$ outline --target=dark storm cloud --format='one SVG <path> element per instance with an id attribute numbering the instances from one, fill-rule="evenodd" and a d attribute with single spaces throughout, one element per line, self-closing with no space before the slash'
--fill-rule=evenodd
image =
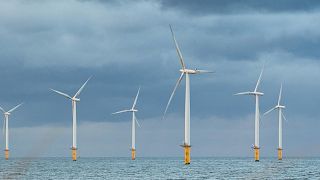
<path id="1" fill-rule="evenodd" d="M 83 108 L 79 113 L 87 119 L 94 121 L 102 121 L 106 119 L 115 121 L 118 117 L 110 116 L 110 112 L 130 106 L 138 86 L 142 85 L 141 106 L 145 117 L 161 116 L 168 97 L 178 76 L 179 63 L 174 48 L 168 27 L 169 23 L 173 24 L 176 35 L 187 64 L 191 68 L 203 68 L 216 70 L 218 75 L 207 75 L 192 77 L 192 94 L 194 104 L 204 104 L 195 106 L 191 109 L 199 116 L 205 117 L 211 114 L 210 109 L 215 109 L 213 113 L 223 116 L 245 115 L 247 111 L 237 107 L 242 100 L 231 96 L 235 91 L 241 90 L 243 79 L 234 78 L 234 74 L 245 74 L 249 71 L 247 87 L 253 87 L 263 61 L 268 60 L 273 67 L 279 60 L 293 65 L 300 64 L 299 60 L 291 61 L 300 58 L 315 60 L 319 59 L 319 51 L 315 50 L 319 42 L 319 34 L 317 30 L 320 24 L 313 20 L 319 16 L 318 12 L 279 15 L 271 14 L 265 14 L 213 16 L 205 16 L 181 15 L 172 11 L 162 11 L 157 1 L 143 1 L 118 3 L 94 1 L 58 1 L 54 3 L 50 1 L 30 1 L 26 4 L 19 1 L 13 1 L 2 5 L 7 8 L 2 11 L 1 46 L 3 83 L 8 85 L 8 89 L 2 89 L 3 103 L 11 105 L 20 100 L 27 101 L 25 117 L 34 119 L 40 123 L 63 123 L 69 116 L 69 102 L 49 91 L 50 87 L 73 94 L 86 78 L 93 74 L 93 78 L 89 83 L 82 96 L 84 100 L 80 103 L 79 108 Z M 183 82 L 168 112 L 183 112 Z M 211 99 L 202 97 L 201 88 L 206 88 Z M 227 108 L 234 104 L 235 113 L 225 113 Z M 28 113 L 36 110 L 40 105 L 43 113 L 32 114 Z M 287 64 L 287 69 L 277 69 L 277 72 L 292 72 Z M 61 114 L 53 113 L 60 104 L 66 108 L 60 108 Z M 51 113 L 44 121 L 40 121 L 41 117 Z M 94 113 L 89 107 L 95 107 L 94 111 L 103 113 Z M 218 104 L 211 103 L 214 99 Z M 251 3 L 244 3 L 251 7 Z M 45 14 L 42 9 L 47 9 Z M 309 77 L 307 72 L 304 76 Z M 11 97 L 16 97 L 13 101 Z"/>
<path id="2" fill-rule="evenodd" d="M 169 23 L 173 24 L 175 32 L 186 62 L 190 68 L 204 68 L 217 70 L 217 75 L 192 77 L 192 84 L 200 84 L 192 89 L 194 98 L 200 102 L 205 101 L 197 92 L 201 92 L 201 87 L 205 87 L 214 93 L 208 94 L 225 106 L 218 108 L 217 113 L 223 115 L 228 104 L 233 101 L 239 102 L 230 95 L 240 88 L 241 84 L 234 85 L 233 74 L 246 74 L 249 67 L 251 86 L 255 81 L 263 60 L 269 60 L 271 66 L 280 61 L 299 64 L 300 60 L 292 61 L 299 58 L 315 60 L 319 59 L 319 51 L 315 50 L 319 42 L 319 34 L 317 30 L 320 24 L 313 20 L 319 17 L 318 12 L 279 15 L 273 14 L 265 14 L 213 16 L 202 17 L 190 15 L 180 15 L 172 11 L 162 11 L 156 1 L 142 1 L 122 3 L 115 5 L 108 1 L 101 6 L 100 1 L 59 1 L 55 3 L 51 1 L 23 3 L 19 0 L 12 3 L 4 3 L 5 9 L 2 13 L 2 55 L 3 77 L 13 77 L 2 80 L 13 88 L 21 82 L 24 89 L 19 93 L 15 91 L 3 92 L 4 100 L 9 100 L 11 94 L 32 101 L 46 99 L 46 92 L 53 103 L 68 103 L 49 93 L 47 88 L 55 88 L 73 93 L 89 75 L 94 75 L 83 96 L 90 95 L 90 89 L 94 89 L 91 97 L 86 100 L 90 102 L 90 107 L 94 104 L 98 111 L 105 109 L 112 111 L 130 104 L 138 86 L 142 84 L 142 105 L 146 101 L 151 103 L 150 109 L 146 109 L 146 113 L 149 117 L 153 115 L 161 116 L 167 98 L 178 76 L 179 63 L 176 56 L 168 27 Z M 172 106 L 181 112 L 184 106 L 177 106 L 183 97 L 183 83 Z M 210 106 L 195 106 L 193 110 L 204 116 L 208 115 Z M 106 115 L 95 114 L 94 120 L 104 119 Z M 219 81 L 219 87 L 213 86 L 212 80 Z M 231 61 L 243 63 L 236 63 L 239 68 L 235 69 Z M 225 94 L 218 94 L 223 88 Z M 211 104 L 208 98 L 204 104 Z M 56 116 L 50 116 L 53 123 Z M 19 9 L 20 14 L 12 13 Z M 249 6 L 255 3 L 243 3 Z M 87 114 L 93 114 L 84 108 Z M 135 11 L 127 10 L 135 7 Z M 287 67 L 286 72 L 292 72 Z M 49 104 L 51 110 L 55 107 Z M 42 9 L 47 9 L 45 14 Z M 101 104 L 92 103 L 97 101 Z"/>
<path id="3" fill-rule="evenodd" d="M 188 13 L 195 14 L 235 14 L 240 13 L 261 12 L 266 13 L 299 12 L 304 12 L 311 11 L 319 9 L 320 5 L 319 1 L 315 0 L 308 0 L 304 1 L 296 0 L 285 0 L 273 1 L 263 0 L 259 1 L 253 0 L 229 0 L 225 1 L 221 0 L 202 0 L 198 1 L 190 0 L 159 0 L 159 1 L 164 9 L 170 9 L 172 8 L 184 11 Z"/>

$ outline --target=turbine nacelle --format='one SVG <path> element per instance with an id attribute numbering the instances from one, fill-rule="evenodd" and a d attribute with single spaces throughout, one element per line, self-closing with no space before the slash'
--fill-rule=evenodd
<path id="1" fill-rule="evenodd" d="M 80 100 L 80 98 L 79 98 L 74 97 L 70 99 L 73 101 L 75 101 L 79 102 Z"/>
<path id="2" fill-rule="evenodd" d="M 261 92 L 241 92 L 233 95 L 249 95 L 262 96 L 265 94 Z"/>
<path id="3" fill-rule="evenodd" d="M 278 105 L 274 108 L 278 108 L 285 109 L 285 106 L 281 105 Z"/>
<path id="4" fill-rule="evenodd" d="M 193 74 L 208 73 L 213 73 L 213 71 L 202 70 L 194 69 L 180 69 L 179 71 L 182 73 Z"/>
<path id="5" fill-rule="evenodd" d="M 198 74 L 201 72 L 196 69 L 180 69 L 179 71 L 182 73 L 194 74 Z"/>
<path id="6" fill-rule="evenodd" d="M 196 68 L 195 70 L 192 69 L 180 69 L 179 71 L 182 73 L 195 74 L 199 73 Z"/>
<path id="7" fill-rule="evenodd" d="M 252 95 L 263 96 L 264 94 L 265 93 L 259 92 L 252 92 Z"/>
<path id="8" fill-rule="evenodd" d="M 12 113 L 7 112 L 6 112 L 3 114 L 8 116 Z"/>

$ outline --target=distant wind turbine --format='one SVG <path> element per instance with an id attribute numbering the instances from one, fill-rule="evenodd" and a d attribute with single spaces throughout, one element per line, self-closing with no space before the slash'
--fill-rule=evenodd
<path id="1" fill-rule="evenodd" d="M 140 90 L 140 86 L 137 93 L 137 94 L 135 98 L 132 106 L 131 109 L 123 110 L 113 113 L 111 114 L 118 114 L 126 112 L 132 112 L 132 141 L 131 150 L 132 160 L 135 160 L 136 156 L 136 152 L 135 139 L 135 124 L 136 122 L 139 127 L 140 127 L 140 125 L 135 115 L 135 114 L 138 110 L 136 109 L 136 105 Z"/>
<path id="2" fill-rule="evenodd" d="M 278 113 L 279 129 L 279 140 L 278 155 L 278 159 L 281 160 L 282 160 L 282 150 L 283 152 L 282 143 L 282 118 L 286 120 L 286 119 L 283 113 L 283 109 L 285 109 L 285 106 L 281 105 L 280 105 L 282 93 L 282 84 L 281 84 L 278 100 L 278 101 L 277 105 L 268 111 L 263 114 L 266 115 L 276 109 L 278 109 Z"/>
<path id="3" fill-rule="evenodd" d="M 22 103 L 18 105 L 6 112 L 1 106 L 0 109 L 3 112 L 4 116 L 3 131 L 5 134 L 5 159 L 8 160 L 9 158 L 9 124 L 8 126 L 9 120 L 9 115 L 20 106 L 24 103 Z"/>
<path id="4" fill-rule="evenodd" d="M 165 116 L 171 101 L 174 95 L 176 90 L 184 76 L 186 76 L 186 81 L 185 102 L 185 136 L 183 145 L 180 146 L 184 147 L 184 158 L 185 164 L 190 164 L 190 151 L 191 147 L 190 140 L 190 84 L 189 75 L 192 74 L 212 73 L 212 71 L 193 69 L 187 69 L 185 65 L 183 57 L 177 42 L 173 31 L 171 25 L 169 25 L 170 27 L 171 32 L 172 36 L 178 56 L 182 67 L 182 69 L 180 69 L 181 74 L 176 84 L 167 104 L 163 117 L 164 118 Z"/>
<path id="5" fill-rule="evenodd" d="M 77 126 L 76 109 L 76 102 L 80 102 L 80 98 L 78 98 L 78 97 L 83 89 L 87 83 L 91 78 L 90 76 L 87 80 L 80 88 L 73 97 L 72 97 L 65 93 L 52 89 L 51 90 L 56 93 L 61 95 L 71 100 L 72 102 L 72 125 L 72 132 L 73 130 L 72 137 L 72 149 L 71 147 L 72 153 L 72 160 L 75 161 L 77 160 Z"/>
<path id="6" fill-rule="evenodd" d="M 235 94 L 236 95 L 251 95 L 255 96 L 255 131 L 255 141 L 253 149 L 254 149 L 254 157 L 255 161 L 259 161 L 259 148 L 260 150 L 259 141 L 259 121 L 260 117 L 259 108 L 259 96 L 263 96 L 265 94 L 261 92 L 258 92 L 258 89 L 261 79 L 264 69 L 263 67 L 260 74 L 260 75 L 255 87 L 254 91 L 250 92 L 243 92 Z"/>

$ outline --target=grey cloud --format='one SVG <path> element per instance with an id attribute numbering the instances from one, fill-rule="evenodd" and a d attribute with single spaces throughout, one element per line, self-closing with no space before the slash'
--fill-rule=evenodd
<path id="1" fill-rule="evenodd" d="M 317 0 L 309 0 L 305 1 L 293 0 L 268 1 L 268 0 L 257 1 L 253 0 L 230 0 L 226 1 L 216 0 L 203 0 L 199 1 L 187 0 L 159 0 L 159 1 L 164 9 L 174 9 L 181 10 L 187 13 L 204 15 L 202 14 L 233 14 L 242 13 L 259 12 L 268 13 L 291 12 L 304 12 L 316 10 L 318 9 L 320 4 Z"/>

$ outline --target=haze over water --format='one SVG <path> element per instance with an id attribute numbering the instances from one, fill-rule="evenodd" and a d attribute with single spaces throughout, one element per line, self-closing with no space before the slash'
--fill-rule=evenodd
<path id="1" fill-rule="evenodd" d="M 127 158 L 80 158 L 75 162 L 71 161 L 70 158 L 48 158 L 30 159 L 14 158 L 8 161 L 0 160 L 0 179 L 316 179 L 320 178 L 320 158 L 289 158 L 279 161 L 275 158 L 262 158 L 260 162 L 255 162 L 250 158 L 193 158 L 191 165 L 184 165 L 181 158 L 139 158 L 135 161 Z"/>

